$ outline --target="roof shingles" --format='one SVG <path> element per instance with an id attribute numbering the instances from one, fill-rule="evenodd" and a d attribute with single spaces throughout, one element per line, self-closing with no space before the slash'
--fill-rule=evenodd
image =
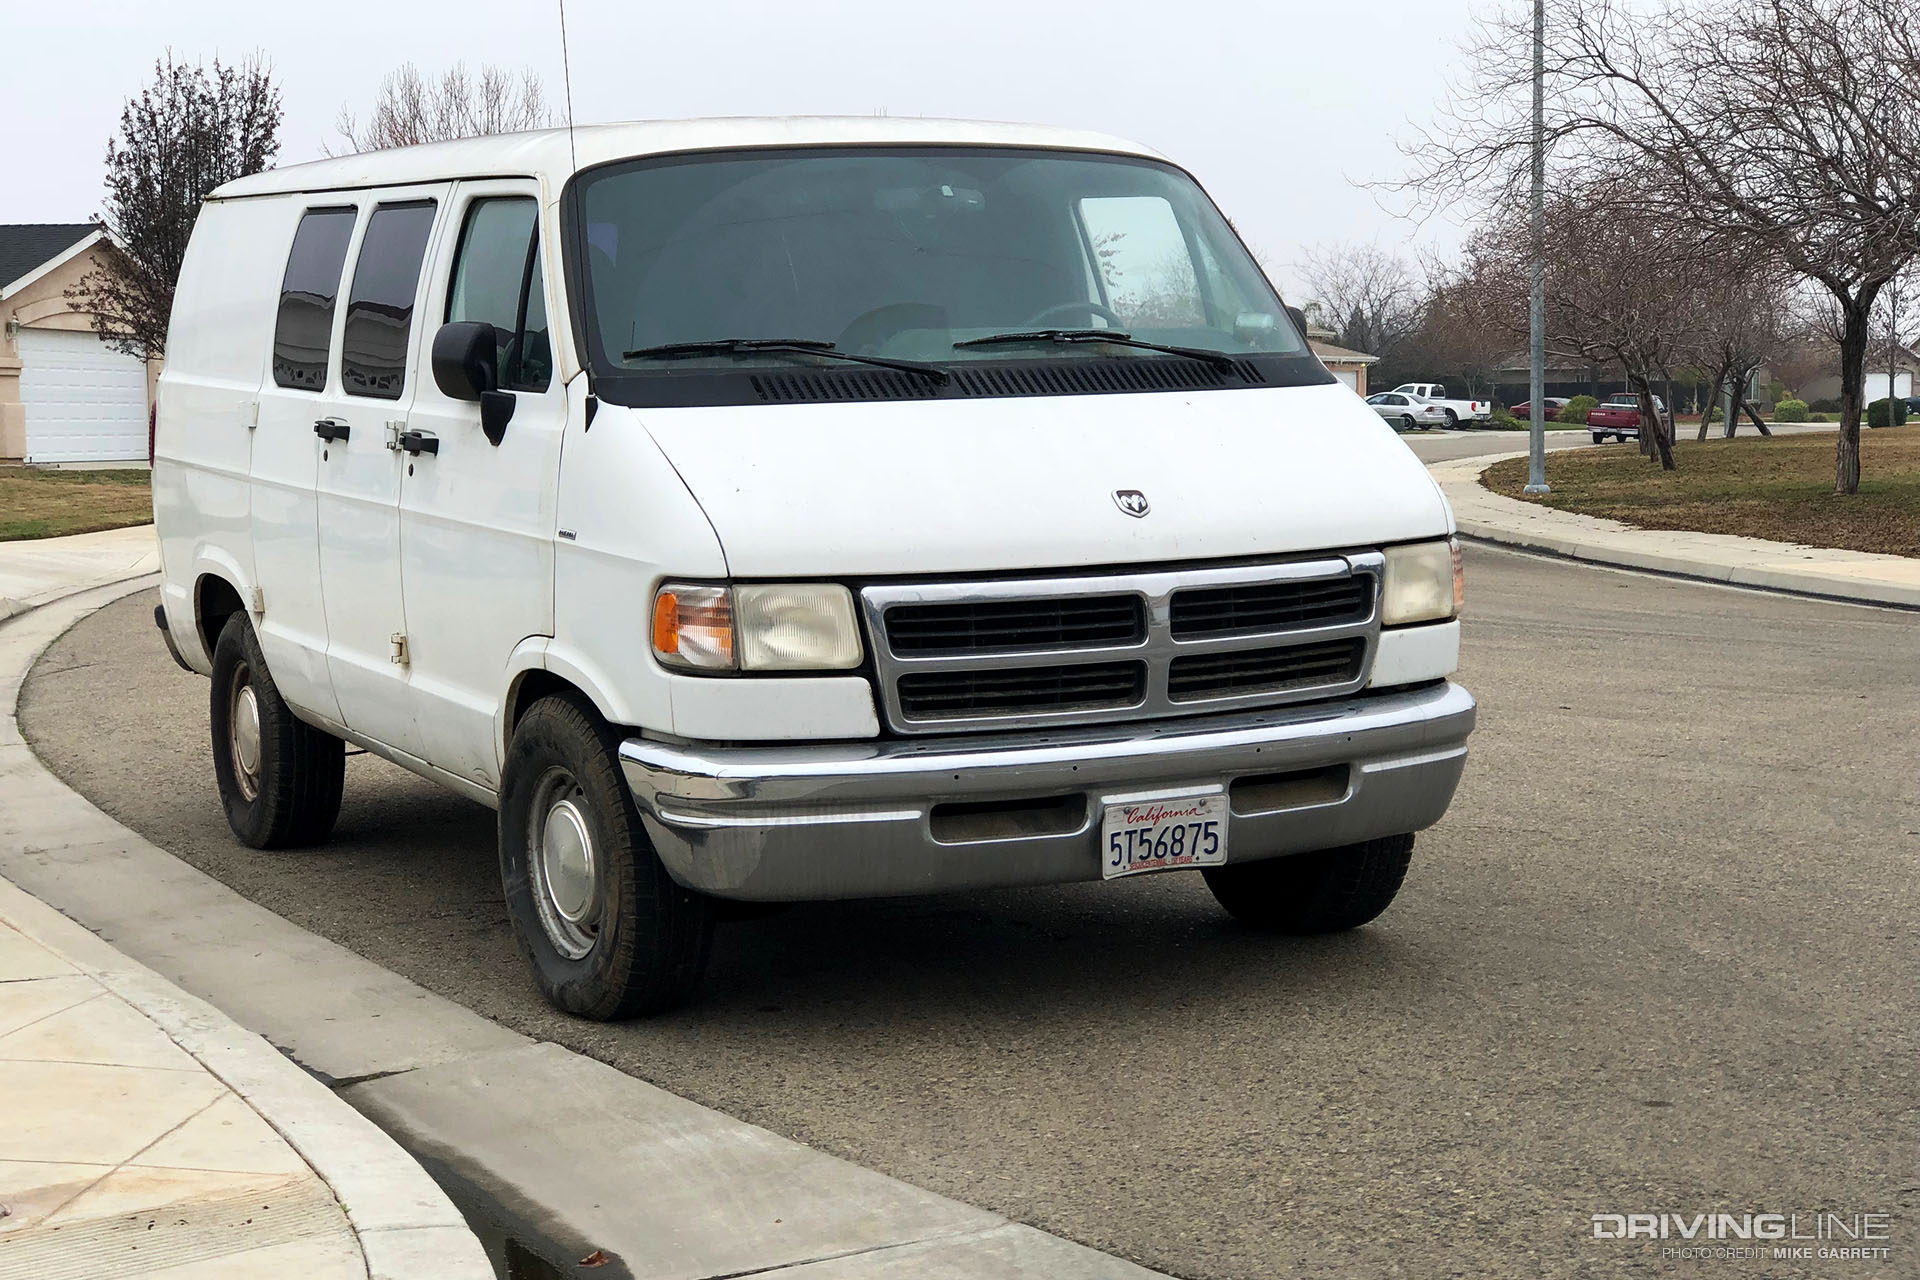
<path id="1" fill-rule="evenodd" d="M 0 289 L 5 287 L 60 255 L 94 233 L 96 227 L 92 223 L 60 224 L 27 223 L 23 224 L 0 224 Z"/>

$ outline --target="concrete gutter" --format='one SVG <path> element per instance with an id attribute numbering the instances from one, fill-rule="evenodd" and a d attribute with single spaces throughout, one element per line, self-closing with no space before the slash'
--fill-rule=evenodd
<path id="1" fill-rule="evenodd" d="M 779 1280 L 856 1280 L 900 1274 L 957 1280 L 1151 1280 L 1143 1268 L 840 1160 L 671 1094 L 557 1045 L 534 1042 L 275 915 L 124 828 L 51 775 L 20 739 L 14 719 L 19 686 L 34 656 L 73 622 L 144 583 L 135 582 L 59 599 L 0 629 L 0 874 L 266 1039 L 360 1111 L 397 1139 L 464 1205 L 564 1274 L 685 1280 L 751 1275 Z M 402 1210 L 417 1200 L 387 1194 L 363 1211 Z M 463 1271 L 422 1266 L 400 1276 L 460 1279 Z M 575 1268 L 596 1252 L 607 1260 L 589 1272 Z M 315 1167 L 330 1154 L 316 1145 Z"/>
<path id="2" fill-rule="evenodd" d="M 1493 493 L 1479 479 L 1494 462 L 1527 455 L 1519 452 L 1431 463 L 1428 468 L 1453 507 L 1460 533 L 1467 537 L 1583 561 L 1804 596 L 1920 610 L 1920 559 L 1797 545 L 1722 534 L 1640 529 L 1616 521 L 1560 511 Z"/>

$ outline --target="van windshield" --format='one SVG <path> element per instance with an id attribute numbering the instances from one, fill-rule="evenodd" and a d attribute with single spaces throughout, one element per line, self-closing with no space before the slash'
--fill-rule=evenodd
<path id="1" fill-rule="evenodd" d="M 606 166 L 580 175 L 572 206 L 586 279 L 584 325 L 594 367 L 600 374 L 635 375 L 668 370 L 823 366 L 834 358 L 798 348 L 830 343 L 836 353 L 947 366 L 1013 360 L 1106 358 L 1168 360 L 1167 346 L 1238 355 L 1306 356 L 1307 348 L 1275 292 L 1213 204 L 1184 172 L 1150 160 L 1074 152 L 944 147 L 940 148 L 754 151 L 643 159 Z M 1101 340 L 1088 330 L 1122 331 L 1137 341 L 1129 347 Z"/>

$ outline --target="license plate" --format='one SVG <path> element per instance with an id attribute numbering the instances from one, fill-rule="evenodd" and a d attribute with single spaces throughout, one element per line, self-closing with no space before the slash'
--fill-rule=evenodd
<path id="1" fill-rule="evenodd" d="M 1222 793 L 1197 796 L 1177 796 L 1146 801 L 1111 803 L 1104 807 L 1101 837 L 1104 879 L 1158 870 L 1223 864 L 1227 855 L 1227 797 Z"/>

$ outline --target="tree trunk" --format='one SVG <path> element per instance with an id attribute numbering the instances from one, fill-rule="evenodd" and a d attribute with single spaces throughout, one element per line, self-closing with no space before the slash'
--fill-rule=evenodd
<path id="1" fill-rule="evenodd" d="M 1841 369 L 1841 389 L 1836 466 L 1836 493 L 1849 496 L 1858 493 L 1860 474 L 1860 436 L 1864 394 L 1864 380 L 1872 302 L 1879 289 L 1863 287 L 1852 300 L 1842 302 L 1842 331 L 1840 339 Z"/>
<path id="2" fill-rule="evenodd" d="M 1698 436 L 1699 442 L 1708 439 L 1709 423 L 1715 412 L 1720 406 L 1723 391 L 1730 372 L 1729 367 L 1723 366 L 1716 370 L 1712 383 L 1712 395 L 1700 401 L 1701 421 Z"/>
<path id="3" fill-rule="evenodd" d="M 1657 458 L 1663 470 L 1670 471 L 1677 469 L 1666 424 L 1656 410 L 1650 377 L 1630 374 L 1629 379 L 1638 398 L 1640 417 L 1640 442 L 1643 455 Z"/>
<path id="4" fill-rule="evenodd" d="M 1763 421 L 1751 402 L 1743 399 L 1741 403 L 1745 411 L 1750 418 L 1761 435 L 1770 437 L 1772 433 L 1767 424 Z"/>

